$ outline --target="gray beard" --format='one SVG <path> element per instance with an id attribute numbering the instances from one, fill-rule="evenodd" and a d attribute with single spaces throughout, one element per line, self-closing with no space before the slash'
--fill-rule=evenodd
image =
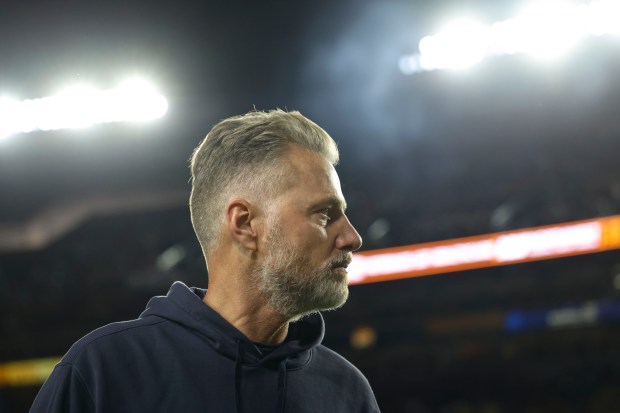
<path id="1" fill-rule="evenodd" d="M 285 241 L 283 228 L 274 223 L 267 238 L 267 253 L 263 264 L 253 272 L 253 277 L 262 295 L 275 310 L 289 320 L 294 321 L 305 315 L 321 311 L 339 308 L 345 303 L 348 297 L 348 282 L 332 268 L 333 262 L 328 262 L 323 268 L 313 268 L 304 253 Z"/>

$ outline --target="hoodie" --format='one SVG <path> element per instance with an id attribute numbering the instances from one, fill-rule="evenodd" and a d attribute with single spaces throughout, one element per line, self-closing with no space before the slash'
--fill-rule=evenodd
<path id="1" fill-rule="evenodd" d="M 295 412 L 379 412 L 376 401 L 366 378 L 349 362 L 321 344 L 324 334 L 324 320 L 318 312 L 290 325 L 287 339 L 278 346 L 264 346 L 255 344 L 202 301 L 206 290 L 188 287 L 180 282 L 175 282 L 166 296 L 153 297 L 137 320 L 110 324 L 92 332 L 75 343 L 55 368 L 35 399 L 31 412 L 223 412 L 228 413 Z"/>

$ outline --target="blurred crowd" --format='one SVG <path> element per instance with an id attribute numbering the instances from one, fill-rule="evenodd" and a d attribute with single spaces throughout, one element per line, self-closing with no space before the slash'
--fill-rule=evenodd
<path id="1" fill-rule="evenodd" d="M 384 412 L 447 413 L 558 412 L 616 412 L 620 401 L 620 339 L 617 320 L 511 331 L 506 328 L 506 316 L 514 311 L 545 311 L 592 302 L 620 302 L 620 252 L 612 252 L 374 284 L 354 286 L 346 307 L 326 314 L 327 330 L 325 344 L 345 355 L 367 375 Z M 620 183 L 615 155 L 620 152 L 620 144 L 607 139 L 602 151 L 595 139 L 567 152 L 560 147 L 539 151 L 533 156 L 508 150 L 499 157 L 482 151 L 465 163 L 448 164 L 435 147 L 429 149 L 418 143 L 396 153 L 384 154 L 385 169 L 380 174 L 347 164 L 345 159 L 340 171 L 351 220 L 365 237 L 364 250 L 439 240 L 616 214 L 620 213 Z M 102 324 L 138 317 L 151 296 L 165 293 L 175 279 L 191 285 L 206 286 L 208 275 L 185 208 L 96 217 L 42 250 L 0 254 L 0 362 L 62 355 L 76 339 Z M 20 388 L 0 387 L 0 412 L 24 411 L 33 399 L 38 386 Z M 362 345 L 352 343 L 351 337 L 360 326 L 371 330 L 375 337 Z"/>

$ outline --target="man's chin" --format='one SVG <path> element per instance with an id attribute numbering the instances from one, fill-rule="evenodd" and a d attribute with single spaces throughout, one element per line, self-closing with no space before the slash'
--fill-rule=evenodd
<path id="1" fill-rule="evenodd" d="M 336 267 L 332 269 L 332 273 L 336 275 L 337 278 L 341 280 L 348 281 L 348 272 L 346 268 L 344 267 Z"/>
<path id="2" fill-rule="evenodd" d="M 314 313 L 321 311 L 328 311 L 337 309 L 341 307 L 346 303 L 349 294 L 348 283 L 344 280 L 336 280 L 332 279 L 329 286 L 325 285 L 323 291 L 315 291 L 313 295 L 314 299 L 307 302 L 307 306 L 301 313 L 304 315 Z"/>
<path id="3" fill-rule="evenodd" d="M 308 276 L 304 282 L 300 284 L 301 274 L 297 272 L 296 277 L 274 289 L 265 287 L 269 285 L 274 286 L 274 284 L 265 284 L 265 280 L 274 279 L 276 272 L 272 273 L 268 276 L 263 275 L 261 279 L 262 283 L 261 287 L 273 307 L 286 316 L 294 320 L 309 314 L 324 311 L 334 310 L 343 306 L 347 300 L 349 295 L 348 282 L 348 274 L 345 267 L 336 267 L 326 269 Z M 287 273 L 282 271 L 280 277 L 289 278 Z M 282 288 L 285 284 L 289 288 Z"/>
<path id="4" fill-rule="evenodd" d="M 335 310 L 343 306 L 346 302 L 348 298 L 349 292 L 348 285 L 346 281 L 346 275 L 344 281 L 334 286 L 334 292 L 333 296 L 331 296 L 329 301 L 326 301 L 320 310 L 323 311 Z M 337 290 L 338 294 L 335 293 Z"/>

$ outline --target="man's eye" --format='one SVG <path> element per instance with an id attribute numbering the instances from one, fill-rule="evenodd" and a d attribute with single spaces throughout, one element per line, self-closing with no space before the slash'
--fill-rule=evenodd
<path id="1" fill-rule="evenodd" d="M 321 218 L 327 222 L 331 221 L 332 218 L 331 213 L 331 209 L 325 209 L 320 211 L 321 217 Z"/>

